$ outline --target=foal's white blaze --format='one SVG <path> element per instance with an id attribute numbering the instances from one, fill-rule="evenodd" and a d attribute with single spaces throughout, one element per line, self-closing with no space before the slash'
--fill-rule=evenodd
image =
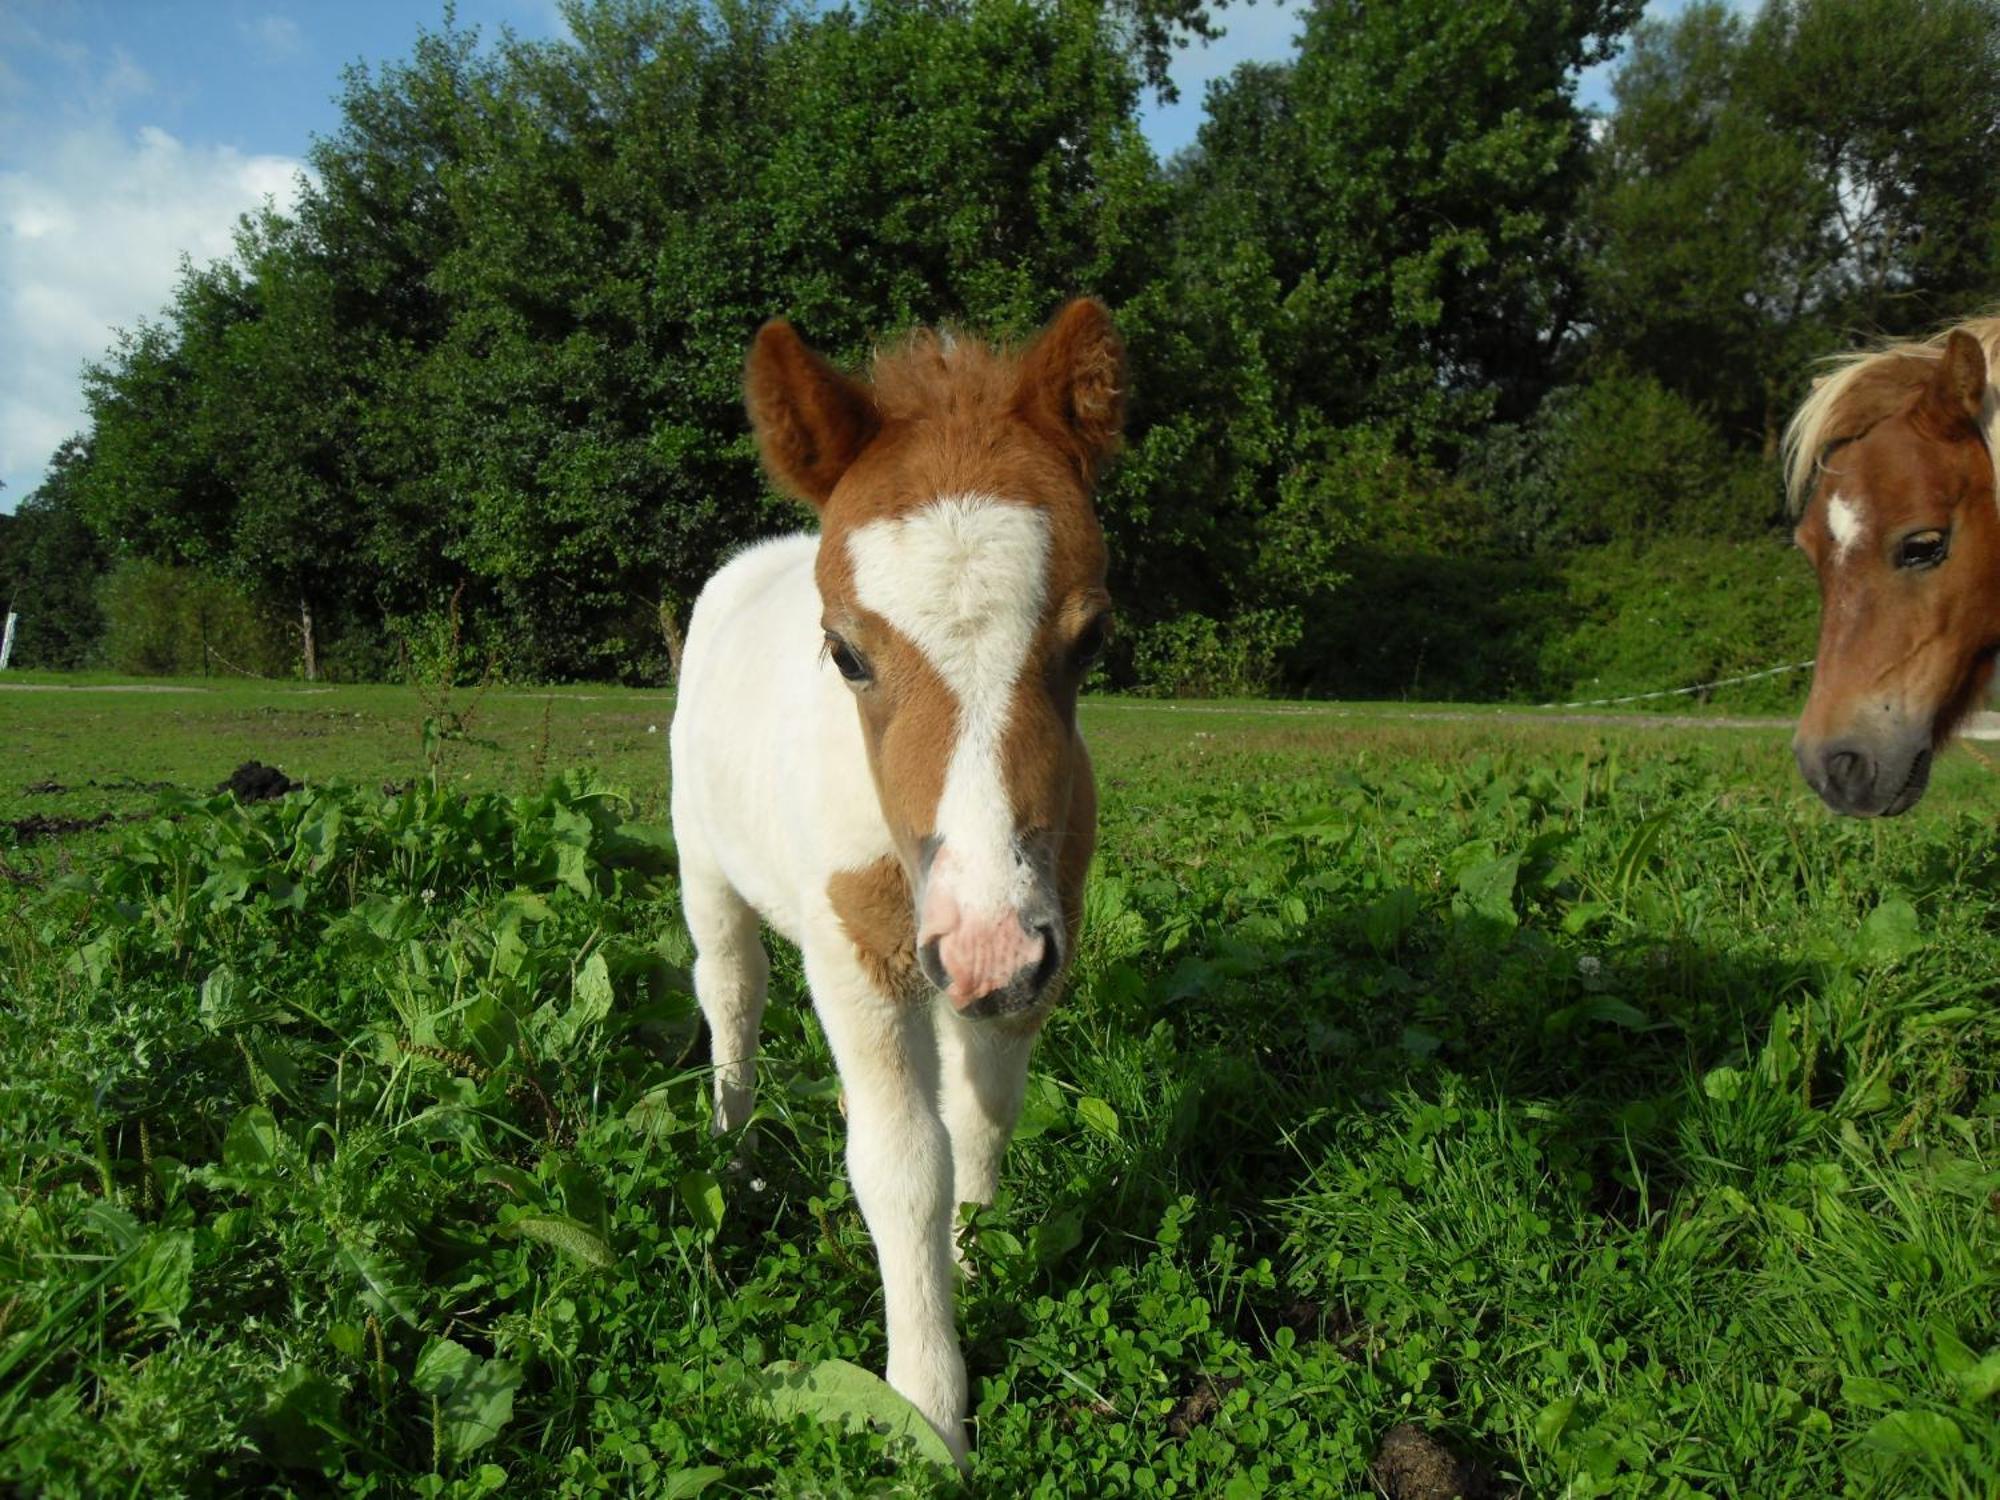
<path id="1" fill-rule="evenodd" d="M 858 603 L 885 619 L 923 654 L 957 701 L 957 729 L 937 811 L 935 832 L 940 840 L 926 883 L 919 919 L 919 945 L 938 937 L 955 1000 L 962 1004 L 1000 985 L 1041 955 L 1041 938 L 1028 935 L 1017 917 L 1030 895 L 1034 873 L 1016 856 L 1011 802 L 1001 754 L 1016 686 L 1040 623 L 1046 599 L 1050 540 L 1047 516 L 1039 509 L 978 494 L 943 497 L 906 515 L 872 522 L 851 532 L 847 542 Z"/>
<path id="2" fill-rule="evenodd" d="M 1827 516 L 1829 532 L 1835 545 L 1836 558 L 1843 558 L 1859 541 L 1863 531 L 1865 513 L 1860 503 L 1837 493 L 1829 499 Z"/>

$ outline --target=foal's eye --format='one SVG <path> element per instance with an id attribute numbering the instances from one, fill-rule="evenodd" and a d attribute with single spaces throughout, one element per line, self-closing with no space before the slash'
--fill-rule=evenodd
<path id="1" fill-rule="evenodd" d="M 850 683 L 859 684 L 867 682 L 871 675 L 866 664 L 848 644 L 837 636 L 830 633 L 825 636 L 825 649 L 842 677 Z"/>
<path id="2" fill-rule="evenodd" d="M 1099 614 L 1084 629 L 1071 648 L 1072 661 L 1079 669 L 1088 667 L 1100 657 L 1108 642 L 1110 624 L 1108 615 Z"/>
<path id="3" fill-rule="evenodd" d="M 1948 533 L 1941 530 L 1927 530 L 1913 533 L 1903 538 L 1897 547 L 1896 564 L 1899 568 L 1914 569 L 1926 569 L 1938 566 L 1948 555 Z"/>

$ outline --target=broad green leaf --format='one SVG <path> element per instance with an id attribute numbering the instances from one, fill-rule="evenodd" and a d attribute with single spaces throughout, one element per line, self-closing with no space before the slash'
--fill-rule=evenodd
<path id="1" fill-rule="evenodd" d="M 597 1270 L 610 1269 L 616 1262 L 610 1247 L 599 1233 L 572 1217 L 552 1214 L 530 1214 L 514 1220 L 507 1228 L 511 1233 L 545 1244 L 581 1264 Z"/>
<path id="2" fill-rule="evenodd" d="M 1958 1387 L 1967 1401 L 1977 1403 L 2000 1392 L 2000 1348 L 1979 1357 L 1948 1329 L 1940 1328 L 1933 1334 L 1939 1370 Z"/>
<path id="3" fill-rule="evenodd" d="M 1545 1405 L 1533 1419 L 1532 1432 L 1535 1442 L 1544 1449 L 1553 1450 L 1567 1427 L 1577 1405 L 1577 1398 L 1573 1395 L 1559 1398 Z"/>
<path id="4" fill-rule="evenodd" d="M 1907 1399 L 1902 1389 L 1887 1381 L 1857 1374 L 1845 1374 L 1841 1381 L 1841 1398 L 1851 1406 L 1882 1409 L 1898 1406 Z"/>
<path id="5" fill-rule="evenodd" d="M 135 1314 L 156 1317 L 173 1327 L 179 1327 L 179 1318 L 190 1300 L 194 1254 L 194 1233 L 190 1230 L 161 1231 L 150 1235 L 126 1265 L 125 1285 Z"/>
<path id="6" fill-rule="evenodd" d="M 675 1471 L 657 1480 L 658 1487 L 655 1492 L 664 1500 L 690 1500 L 706 1491 L 712 1485 L 726 1476 L 727 1470 L 715 1465 Z"/>
<path id="7" fill-rule="evenodd" d="M 422 1351 L 411 1380 L 416 1389 L 439 1400 L 439 1437 L 446 1452 L 460 1459 L 495 1439 L 511 1419 L 514 1394 L 524 1379 L 519 1369 L 506 1361 L 481 1358 L 450 1338 L 435 1338 Z"/>
<path id="8" fill-rule="evenodd" d="M 1889 1411 L 1861 1437 L 1864 1444 L 1879 1451 L 1909 1459 L 1943 1459 L 1955 1456 L 1963 1445 L 1963 1432 L 1952 1419 L 1941 1414 L 1915 1409 Z"/>
<path id="9" fill-rule="evenodd" d="M 1460 872 L 1458 884 L 1462 908 L 1510 929 L 1518 926 L 1519 918 L 1513 904 L 1513 896 L 1519 873 L 1520 858 L 1518 854 L 1507 854 L 1472 865 Z"/>
<path id="10" fill-rule="evenodd" d="M 582 896 L 589 897 L 595 894 L 590 877 L 588 851 L 579 845 L 568 843 L 559 843 L 554 846 L 556 857 L 556 878 L 558 882 L 569 887 Z"/>
<path id="11" fill-rule="evenodd" d="M 391 1315 L 411 1326 L 416 1326 L 416 1300 L 418 1281 L 406 1266 L 385 1252 L 354 1248 L 342 1244 L 339 1256 L 362 1284 L 366 1301 L 380 1314 Z"/>
<path id="12" fill-rule="evenodd" d="M 1119 1118 L 1117 1112 L 1107 1101 L 1095 1096 L 1085 1096 L 1077 1101 L 1076 1114 L 1081 1122 L 1100 1135 L 1114 1141 L 1119 1139 Z"/>
<path id="13" fill-rule="evenodd" d="M 1722 1066 L 1710 1070 L 1702 1079 L 1702 1090 L 1707 1098 L 1720 1102 L 1732 1101 L 1740 1097 L 1747 1079 L 1744 1073 L 1732 1067 Z"/>
<path id="14" fill-rule="evenodd" d="M 1054 1264 L 1081 1243 L 1083 1236 L 1082 1216 L 1078 1211 L 1072 1208 L 1055 1211 L 1034 1228 L 1031 1238 L 1033 1252 L 1037 1262 L 1044 1267 Z"/>
<path id="15" fill-rule="evenodd" d="M 256 1423 L 259 1449 L 273 1462 L 283 1467 L 314 1468 L 325 1462 L 335 1439 L 346 1436 L 339 1422 L 340 1392 L 327 1377 L 304 1365 L 290 1365 L 277 1376 L 268 1390 Z"/>
<path id="16" fill-rule="evenodd" d="M 1014 1134 L 1016 1140 L 1032 1138 L 1064 1123 L 1069 1117 L 1060 1086 L 1047 1075 L 1035 1074 L 1030 1076 L 1024 1095 L 1021 1112 Z"/>
<path id="17" fill-rule="evenodd" d="M 1862 924 L 1857 933 L 1854 946 L 1855 960 L 1864 967 L 1879 967 L 1895 963 L 1916 953 L 1924 944 L 1916 911 L 1911 903 L 1901 898 L 1891 898 L 1878 906 Z"/>
<path id="18" fill-rule="evenodd" d="M 259 1010 L 251 1004 L 251 984 L 231 968 L 224 964 L 210 972 L 201 985 L 199 1014 L 204 1025 L 214 1032 L 245 1024 L 258 1018 Z"/>
<path id="19" fill-rule="evenodd" d="M 1397 886 L 1363 909 L 1360 920 L 1364 937 L 1378 957 L 1386 957 L 1398 947 L 1417 921 L 1421 909 L 1417 893 L 1408 886 Z"/>
<path id="20" fill-rule="evenodd" d="M 275 1173 L 280 1162 L 283 1144 L 274 1115 L 263 1105 L 255 1105 L 242 1110 L 232 1122 L 226 1134 L 222 1149 L 222 1163 L 233 1176 L 246 1179 L 270 1176 Z"/>
<path id="21" fill-rule="evenodd" d="M 1669 813 L 1660 813 L 1646 819 L 1629 835 L 1616 863 L 1612 884 L 1620 896 L 1628 896 L 1639 877 L 1643 872 L 1659 842 L 1668 821 Z"/>
<path id="22" fill-rule="evenodd" d="M 811 1366 L 781 1360 L 765 1369 L 765 1398 L 781 1419 L 801 1415 L 854 1432 L 871 1426 L 895 1439 L 908 1440 L 922 1457 L 947 1468 L 953 1464 L 952 1454 L 940 1436 L 910 1402 L 880 1378 L 844 1360 L 828 1359 Z"/>
<path id="23" fill-rule="evenodd" d="M 705 1233 L 712 1236 L 718 1233 L 724 1216 L 724 1200 L 720 1185 L 713 1174 L 704 1170 L 693 1170 L 682 1175 L 678 1182 L 679 1195 L 699 1228 Z"/>

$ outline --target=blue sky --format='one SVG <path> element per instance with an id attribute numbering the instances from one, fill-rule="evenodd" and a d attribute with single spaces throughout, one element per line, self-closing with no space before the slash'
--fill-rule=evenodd
<path id="1" fill-rule="evenodd" d="M 267 198 L 290 202 L 312 137 L 334 130 L 341 68 L 357 59 L 377 62 L 406 55 L 420 25 L 438 23 L 442 4 L 388 0 L 0 0 L 0 351 L 0 509 L 9 510 L 36 485 L 55 446 L 81 425 L 80 366 L 108 349 L 115 331 L 157 311 L 170 294 L 182 255 L 205 261 L 227 254 L 236 217 Z M 1261 1 L 1227 8 L 1220 42 L 1183 53 L 1174 70 L 1182 101 L 1144 111 L 1146 133 L 1163 156 L 1190 142 L 1199 123 L 1205 86 L 1243 61 L 1283 58 L 1300 23 L 1301 7 Z M 457 0 L 458 21 L 488 33 L 503 25 L 533 38 L 561 33 L 556 0 Z M 1606 78 L 1586 78 L 1585 102 L 1605 103 Z"/>

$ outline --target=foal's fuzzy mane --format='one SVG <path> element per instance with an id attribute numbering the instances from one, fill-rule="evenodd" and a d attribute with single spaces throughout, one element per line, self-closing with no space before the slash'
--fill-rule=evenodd
<path id="1" fill-rule="evenodd" d="M 2000 311 L 1946 328 L 1927 339 L 1886 342 L 1834 356 L 1787 426 L 1784 444 L 1786 488 L 1790 512 L 1801 513 L 1811 495 L 1820 459 L 1828 443 L 1855 436 L 1895 410 L 1932 375 L 1951 332 L 1962 329 L 1976 339 L 1985 353 L 1989 374 L 1980 422 L 2000 477 Z"/>
<path id="2" fill-rule="evenodd" d="M 916 330 L 881 346 L 874 354 L 869 373 L 872 398 L 883 416 L 891 420 L 907 420 L 927 416 L 989 417 L 1007 409 L 1014 400 L 1021 372 L 1021 352 L 949 328 Z"/>

